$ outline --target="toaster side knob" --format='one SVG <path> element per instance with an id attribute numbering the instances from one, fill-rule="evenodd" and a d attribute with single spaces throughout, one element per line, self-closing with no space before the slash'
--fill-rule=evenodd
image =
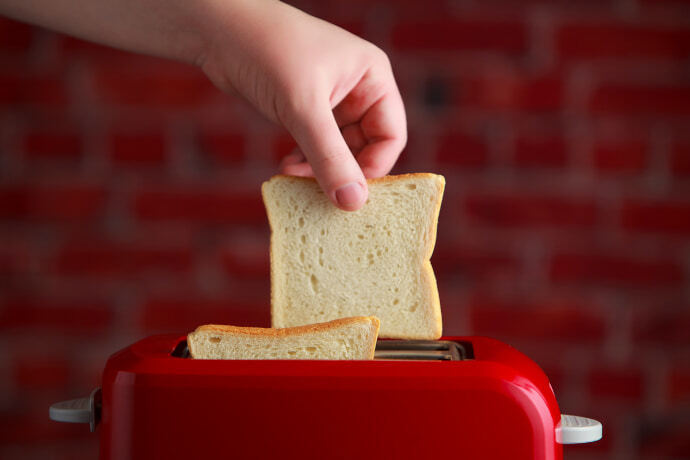
<path id="1" fill-rule="evenodd" d="M 593 442 L 602 439 L 602 425 L 599 421 L 585 417 L 561 414 L 561 421 L 556 428 L 556 440 L 561 444 L 576 444 Z"/>
<path id="2" fill-rule="evenodd" d="M 96 388 L 91 393 L 89 397 L 75 399 L 56 403 L 51 405 L 49 409 L 49 417 L 52 421 L 75 423 L 88 423 L 90 426 L 90 431 L 93 432 L 100 419 L 101 397 L 101 392 L 100 388 Z"/>

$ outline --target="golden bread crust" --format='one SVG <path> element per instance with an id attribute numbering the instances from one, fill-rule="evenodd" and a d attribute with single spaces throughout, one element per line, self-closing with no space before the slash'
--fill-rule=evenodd
<path id="1" fill-rule="evenodd" d="M 441 178 L 444 186 L 445 184 L 445 180 L 442 176 L 432 173 L 404 173 L 406 174 L 392 175 L 388 175 L 377 178 L 372 178 L 366 179 L 367 184 L 381 184 L 405 179 L 428 178 Z M 299 181 L 316 183 L 316 179 L 313 177 L 293 176 L 278 174 L 270 177 L 264 184 L 275 179 L 286 179 L 295 181 Z"/>
<path id="2" fill-rule="evenodd" d="M 277 337 L 285 336 L 302 335 L 325 331 L 338 328 L 346 325 L 364 322 L 370 322 L 376 326 L 377 332 L 380 326 L 380 322 L 378 318 L 374 316 L 361 316 L 355 317 L 342 318 L 322 323 L 318 323 L 307 325 L 284 328 L 273 328 L 243 327 L 227 325 L 220 325 L 210 324 L 197 327 L 194 333 L 199 332 L 211 331 L 224 333 L 241 334 L 252 336 Z"/>

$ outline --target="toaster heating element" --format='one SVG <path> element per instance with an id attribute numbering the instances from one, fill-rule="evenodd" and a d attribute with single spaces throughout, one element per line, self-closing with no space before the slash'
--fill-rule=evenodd
<path id="1" fill-rule="evenodd" d="M 514 348 L 495 340 L 482 337 L 449 337 L 438 341 L 378 340 L 373 361 L 244 360 L 190 360 L 185 337 L 166 335 L 149 337 L 113 355 L 106 364 L 100 389 L 96 389 L 89 397 L 55 404 L 49 410 L 53 420 L 88 423 L 100 432 L 100 459 L 201 458 L 336 458 L 419 459 L 439 456 L 478 459 L 562 459 L 562 444 L 590 442 L 601 438 L 601 423 L 582 417 L 561 415 L 550 382 L 538 366 Z"/>

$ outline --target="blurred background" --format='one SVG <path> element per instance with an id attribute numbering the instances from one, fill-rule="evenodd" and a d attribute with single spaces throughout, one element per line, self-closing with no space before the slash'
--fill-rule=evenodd
<path id="1" fill-rule="evenodd" d="M 566 448 L 566 459 L 690 459 L 690 2 L 657 0 L 535 1 L 304 0 L 294 5 L 368 39 L 388 52 L 407 108 L 410 140 L 394 172 L 432 171 L 445 175 L 447 183 L 433 263 L 438 277 L 446 335 L 488 335 L 516 346 L 541 365 L 550 378 L 563 412 L 593 417 L 604 423 L 604 438 L 596 444 Z M 97 439 L 86 426 L 51 423 L 47 416 L 50 403 L 87 395 L 97 385 L 107 356 L 143 337 L 160 332 L 186 332 L 205 322 L 269 326 L 268 226 L 258 188 L 294 145 L 287 133 L 265 121 L 243 102 L 220 93 L 194 68 L 103 47 L 0 18 L 0 459 L 92 459 L 97 457 Z"/>

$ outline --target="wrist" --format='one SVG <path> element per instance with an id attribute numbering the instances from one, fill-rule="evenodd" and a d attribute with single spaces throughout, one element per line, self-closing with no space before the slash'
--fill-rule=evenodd
<path id="1" fill-rule="evenodd" d="M 190 62 L 204 69 L 206 62 L 211 66 L 217 63 L 207 61 L 224 61 L 223 65 L 233 64 L 240 65 L 243 60 L 249 59 L 257 54 L 257 50 L 265 47 L 266 43 L 273 41 L 276 34 L 276 29 L 287 21 L 286 17 L 298 10 L 278 0 L 202 0 L 195 9 L 194 22 L 200 25 L 197 29 L 199 33 L 199 47 L 195 49 L 195 53 Z"/>
<path id="2" fill-rule="evenodd" d="M 216 0 L 199 0 L 188 3 L 183 0 L 174 32 L 171 37 L 170 50 L 174 59 L 202 68 L 213 47 L 213 43 L 217 40 L 218 30 L 221 26 L 218 16 L 219 8 L 224 4 L 236 2 L 233 0 L 220 1 Z"/>

